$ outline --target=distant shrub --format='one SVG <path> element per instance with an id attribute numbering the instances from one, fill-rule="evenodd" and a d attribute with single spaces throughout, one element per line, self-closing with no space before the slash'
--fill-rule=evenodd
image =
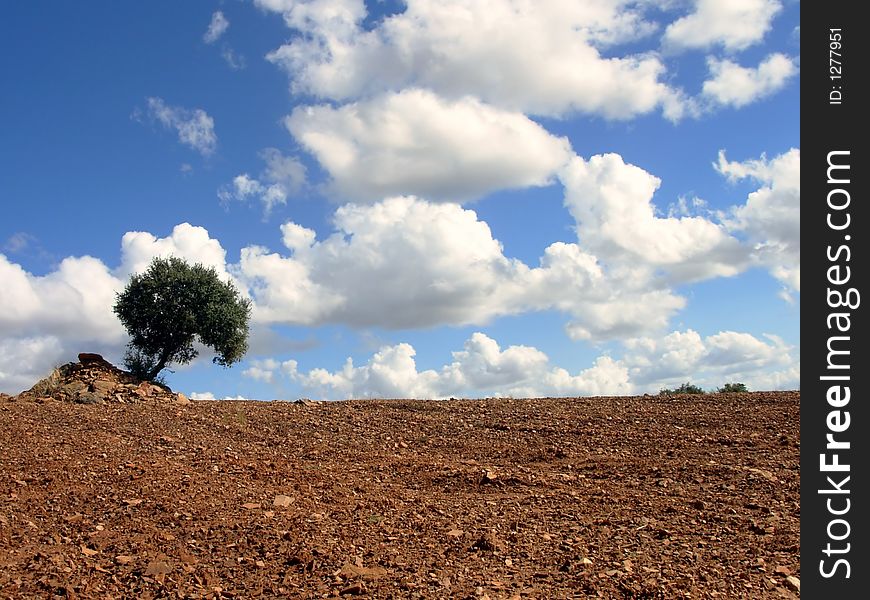
<path id="1" fill-rule="evenodd" d="M 674 389 L 665 388 L 660 390 L 659 394 L 662 395 L 691 394 L 703 394 L 705 393 L 703 389 L 689 382 L 687 382 Z"/>
<path id="2" fill-rule="evenodd" d="M 742 383 L 729 383 L 731 382 L 725 384 L 717 390 L 720 393 L 734 393 L 747 392 L 749 391 L 746 385 Z"/>

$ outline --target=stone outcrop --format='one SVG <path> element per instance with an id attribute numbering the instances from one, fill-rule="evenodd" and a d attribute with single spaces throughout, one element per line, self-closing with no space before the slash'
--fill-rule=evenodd
<path id="1" fill-rule="evenodd" d="M 101 355 L 92 353 L 82 353 L 78 355 L 79 362 L 65 364 L 55 369 L 45 378 L 36 383 L 33 387 L 18 396 L 23 399 L 51 399 L 82 404 L 99 404 L 108 402 L 127 403 L 156 402 L 186 404 L 192 402 L 183 394 L 173 392 L 168 386 L 141 380 L 130 373 L 119 369 L 104 359 Z"/>

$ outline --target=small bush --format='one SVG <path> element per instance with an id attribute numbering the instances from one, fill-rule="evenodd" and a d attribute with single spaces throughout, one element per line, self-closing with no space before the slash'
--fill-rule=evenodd
<path id="1" fill-rule="evenodd" d="M 730 383 L 730 382 L 721 387 L 717 391 L 720 393 L 736 393 L 747 392 L 749 391 L 746 385 L 742 383 Z"/>
<path id="2" fill-rule="evenodd" d="M 687 382 L 674 389 L 663 388 L 659 393 L 661 395 L 690 394 L 703 394 L 705 393 L 703 389 L 689 382 Z"/>

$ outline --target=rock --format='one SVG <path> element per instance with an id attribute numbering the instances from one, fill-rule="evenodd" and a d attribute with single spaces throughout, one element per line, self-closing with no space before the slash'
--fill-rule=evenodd
<path id="1" fill-rule="evenodd" d="M 160 560 L 155 560 L 150 562 L 145 571 L 145 575 L 153 577 L 167 574 L 171 572 L 171 567 L 166 561 Z"/>
<path id="2" fill-rule="evenodd" d="M 178 404 L 186 405 L 191 403 L 191 401 L 187 396 L 180 392 L 179 392 L 175 394 L 175 402 Z"/>
<path id="3" fill-rule="evenodd" d="M 92 392 L 87 391 L 83 391 L 78 393 L 78 395 L 74 397 L 74 401 L 79 404 L 102 404 L 105 400 L 105 398 L 99 394 Z"/>
<path id="4" fill-rule="evenodd" d="M 471 550 L 493 552 L 501 547 L 500 543 L 493 533 L 486 533 L 476 540 L 471 546 Z"/>
<path id="5" fill-rule="evenodd" d="M 88 385 L 82 381 L 78 380 L 74 380 L 62 385 L 59 390 L 62 393 L 74 398 L 76 398 L 79 394 L 88 390 Z"/>
<path id="6" fill-rule="evenodd" d="M 366 593 L 366 587 L 361 583 L 357 583 L 346 587 L 342 589 L 339 593 L 339 595 L 360 595 Z"/>
<path id="7" fill-rule="evenodd" d="M 487 469 L 484 473 L 480 480 L 480 484 L 484 485 L 485 484 L 493 484 L 497 480 L 498 476 L 494 471 Z"/>
<path id="8" fill-rule="evenodd" d="M 103 379 L 98 379 L 91 384 L 92 391 L 101 395 L 105 397 L 109 396 L 115 389 L 118 383 Z"/>
<path id="9" fill-rule="evenodd" d="M 148 382 L 141 382 L 134 391 L 135 394 L 143 399 L 151 397 L 155 390 L 160 389 Z"/>
<path id="10" fill-rule="evenodd" d="M 277 507 L 287 507 L 293 502 L 293 498 L 285 495 L 276 495 L 273 501 L 273 505 Z"/>
<path id="11" fill-rule="evenodd" d="M 84 365 L 101 364 L 109 364 L 100 354 L 92 353 L 78 353 L 78 361 Z"/>
<path id="12" fill-rule="evenodd" d="M 787 576 L 791 575 L 791 571 L 788 567 L 782 566 L 776 566 L 774 570 L 775 573 L 781 575 L 788 577 Z"/>
<path id="13" fill-rule="evenodd" d="M 366 581 L 374 581 L 386 575 L 387 571 L 381 567 L 374 567 L 368 568 L 361 565 L 361 560 L 359 565 L 347 563 L 344 564 L 340 570 L 339 574 L 346 579 L 362 579 Z"/>
<path id="14" fill-rule="evenodd" d="M 53 370 L 48 376 L 20 395 L 21 399 L 31 399 L 38 402 L 47 399 L 84 404 L 97 404 L 106 402 L 133 403 L 145 400 L 186 403 L 165 387 L 142 381 L 130 373 L 115 367 L 98 354 L 88 353 L 80 353 L 78 363 L 67 363 Z"/>
<path id="15" fill-rule="evenodd" d="M 788 587 L 795 591 L 800 592 L 800 582 L 799 578 L 789 575 L 791 576 L 786 577 L 786 583 Z"/>

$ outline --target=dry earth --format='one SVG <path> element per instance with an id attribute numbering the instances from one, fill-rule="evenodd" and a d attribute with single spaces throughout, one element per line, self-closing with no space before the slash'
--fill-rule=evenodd
<path id="1" fill-rule="evenodd" d="M 799 596 L 799 392 L 669 397 L 627 397 L 311 403 L 214 401 L 80 404 L 30 396 L 0 398 L 0 598 L 349 598 L 786 598 Z"/>

